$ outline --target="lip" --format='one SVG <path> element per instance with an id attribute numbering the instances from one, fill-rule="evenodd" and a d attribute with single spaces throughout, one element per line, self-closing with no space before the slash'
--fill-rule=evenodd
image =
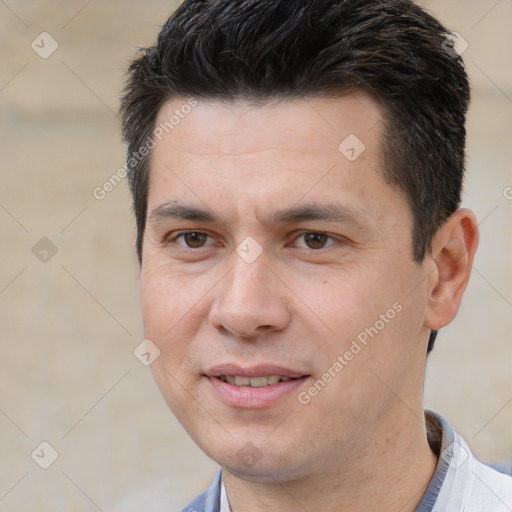
<path id="1" fill-rule="evenodd" d="M 274 406 L 298 389 L 304 382 L 310 378 L 309 374 L 281 367 L 270 365 L 261 365 L 243 368 L 232 364 L 226 364 L 213 367 L 207 371 L 205 376 L 214 395 L 222 402 L 230 407 L 248 409 L 262 409 Z M 295 379 L 263 387 L 236 386 L 220 380 L 218 376 L 237 376 L 256 377 L 266 375 L 276 375 L 288 377 Z"/>
<path id="2" fill-rule="evenodd" d="M 239 376 L 254 377 L 270 375 L 276 375 L 294 378 L 299 378 L 307 375 L 307 373 L 272 365 L 260 365 L 243 368 L 234 364 L 223 364 L 212 367 L 205 372 L 208 377 L 231 376 Z"/>

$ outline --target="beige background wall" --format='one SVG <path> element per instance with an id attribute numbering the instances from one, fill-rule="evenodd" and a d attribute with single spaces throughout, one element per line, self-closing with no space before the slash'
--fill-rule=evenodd
<path id="1" fill-rule="evenodd" d="M 151 44 L 176 3 L 168 0 L 123 1 L 4 0 L 0 2 L 0 332 L 3 356 L 0 360 L 0 511 L 104 511 L 177 510 L 207 485 L 217 466 L 198 450 L 167 409 L 149 372 L 131 353 L 143 337 L 136 292 L 136 267 L 132 253 L 133 223 L 126 183 L 122 183 L 99 201 L 92 193 L 125 163 L 116 113 L 125 66 L 137 47 Z M 480 222 L 481 243 L 469 288 L 457 320 L 442 331 L 427 370 L 426 403 L 449 418 L 479 456 L 490 461 L 512 460 L 512 229 L 512 200 L 507 200 L 503 191 L 512 185 L 512 29 L 512 0 L 427 0 L 421 3 L 470 43 L 464 55 L 474 89 L 469 121 L 469 162 L 464 204 L 473 208 Z M 30 456 L 43 440 L 50 443 L 58 453 L 58 459 L 45 471 Z M 44 60 L 31 47 L 31 42 L 45 30 L 58 42 L 58 49 Z M 33 453 L 39 464 L 50 460 L 51 451 L 43 446 Z M 38 39 L 41 52 L 51 50 L 51 41 Z M 149 506 L 148 494 L 160 505 Z"/>

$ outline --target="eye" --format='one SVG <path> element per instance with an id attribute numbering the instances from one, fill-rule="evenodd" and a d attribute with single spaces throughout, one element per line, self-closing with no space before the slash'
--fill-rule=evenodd
<path id="1" fill-rule="evenodd" d="M 333 237 L 321 232 L 306 232 L 301 234 L 297 237 L 296 241 L 303 239 L 305 244 L 299 247 L 316 250 L 325 248 L 337 242 Z M 332 243 L 326 245 L 328 240 L 332 240 Z"/>
<path id="2" fill-rule="evenodd" d="M 179 245 L 186 248 L 195 249 L 201 248 L 207 245 L 206 241 L 210 236 L 203 232 L 193 231 L 179 233 L 177 236 L 170 240 L 175 242 Z M 183 239 L 184 244 L 177 241 Z M 212 239 L 213 244 L 216 242 Z M 212 243 L 208 244 L 208 245 L 212 245 Z"/>

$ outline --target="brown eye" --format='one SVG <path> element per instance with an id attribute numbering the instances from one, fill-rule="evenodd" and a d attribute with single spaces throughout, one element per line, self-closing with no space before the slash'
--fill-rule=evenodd
<path id="1" fill-rule="evenodd" d="M 319 250 L 327 247 L 336 243 L 336 239 L 332 236 L 321 232 L 302 232 L 298 237 L 294 243 L 299 247 L 305 249 Z"/>
<path id="2" fill-rule="evenodd" d="M 184 233 L 178 236 L 176 240 L 183 238 L 187 247 L 192 248 L 199 248 L 203 247 L 208 237 L 208 235 L 204 233 L 200 232 L 187 232 L 189 233 Z"/>
<path id="3" fill-rule="evenodd" d="M 307 233 L 304 235 L 304 239 L 308 247 L 312 249 L 320 249 L 324 247 L 329 237 L 325 234 L 321 233 Z"/>

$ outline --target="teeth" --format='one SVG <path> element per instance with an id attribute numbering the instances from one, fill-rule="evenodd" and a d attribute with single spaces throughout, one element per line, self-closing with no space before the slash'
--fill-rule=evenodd
<path id="1" fill-rule="evenodd" d="M 289 377 L 274 375 L 270 375 L 268 376 L 251 377 L 241 376 L 219 376 L 219 379 L 232 385 L 240 386 L 261 387 L 277 384 L 279 382 L 286 382 L 292 379 Z"/>
<path id="2" fill-rule="evenodd" d="M 263 387 L 267 385 L 267 377 L 265 376 L 261 377 L 254 377 L 250 378 L 250 383 L 251 387 Z"/>

